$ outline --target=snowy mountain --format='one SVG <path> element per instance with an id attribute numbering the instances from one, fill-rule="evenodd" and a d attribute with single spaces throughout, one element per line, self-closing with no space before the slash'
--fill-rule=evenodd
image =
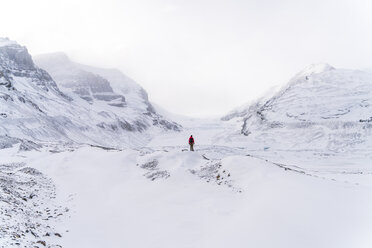
<path id="1" fill-rule="evenodd" d="M 48 71 L 55 80 L 58 86 L 64 91 L 81 98 L 88 102 L 92 108 L 101 109 L 100 114 L 107 115 L 126 116 L 126 118 L 133 121 L 129 125 L 125 124 L 129 131 L 142 131 L 152 126 L 157 126 L 167 130 L 179 131 L 181 127 L 177 124 L 169 121 L 157 113 L 151 103 L 149 102 L 147 92 L 139 85 L 118 70 L 93 67 L 72 62 L 64 53 L 55 53 L 53 54 L 47 54 L 36 56 L 35 60 L 38 65 Z"/>
<path id="2" fill-rule="evenodd" d="M 137 84 L 118 70 L 97 68 L 72 62 L 67 56 L 61 53 L 38 56 L 35 64 L 25 48 L 7 39 L 0 40 L 0 247 L 66 247 L 73 248 L 170 247 L 298 248 L 370 248 L 372 243 L 372 203 L 371 130 L 372 74 L 368 72 L 336 69 L 328 65 L 314 65 L 299 73 L 282 89 L 234 111 L 221 120 L 188 118 L 171 114 L 159 107 L 154 108 L 148 100 L 146 92 Z M 187 141 L 191 133 L 195 139 L 195 152 L 190 152 Z M 183 127 L 169 120 L 177 120 Z"/>
<path id="3" fill-rule="evenodd" d="M 1 38 L 0 43 L 0 125 L 1 145 L 7 147 L 22 140 L 28 144 L 42 142 L 61 142 L 84 143 L 113 147 L 119 147 L 134 146 L 146 143 L 150 139 L 152 133 L 170 130 L 179 132 L 180 126 L 173 122 L 167 120 L 155 112 L 148 100 L 146 92 L 133 82 L 124 81 L 123 89 L 116 93 L 107 79 L 94 73 L 82 69 L 63 56 L 48 57 L 52 63 L 47 69 L 51 69 L 52 76 L 57 78 L 58 86 L 53 78 L 44 70 L 35 65 L 27 49 L 8 39 Z M 116 71 L 112 76 L 116 79 L 115 83 L 121 86 L 118 82 L 119 78 Z M 40 59 L 40 63 L 45 62 L 45 55 L 44 60 Z"/>
<path id="4" fill-rule="evenodd" d="M 372 139 L 371 133 L 372 127 L 370 123 L 372 119 L 372 73 L 364 71 L 338 69 L 326 64 L 319 64 L 310 66 L 296 75 L 289 83 L 269 99 L 258 101 L 246 108 L 224 117 L 222 120 L 241 119 L 243 123 L 241 131 L 253 143 L 259 143 L 267 147 L 297 149 L 319 149 L 335 151 L 342 151 L 370 147 Z"/>

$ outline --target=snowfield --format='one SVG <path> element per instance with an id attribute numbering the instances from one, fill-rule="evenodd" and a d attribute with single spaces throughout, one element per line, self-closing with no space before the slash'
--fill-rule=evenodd
<path id="1" fill-rule="evenodd" d="M 357 160 L 353 167 L 359 173 L 342 173 L 341 166 L 342 154 L 330 156 L 312 155 L 313 159 L 308 159 L 309 151 L 297 152 L 292 161 L 297 161 L 297 165 L 289 165 L 281 161 L 273 161 L 279 156 L 271 156 L 275 152 L 233 146 L 234 142 L 224 145 L 220 136 L 235 125 L 233 122 L 216 125 L 216 120 L 208 121 L 192 120 L 187 123 L 184 132 L 173 134 L 172 140 L 167 132 L 158 136 L 146 147 L 136 149 L 112 150 L 87 146 L 68 147 L 57 145 L 45 147 L 38 151 L 18 152 L 16 148 L 2 149 L 2 154 L 11 154 L 6 162 L 22 163 L 26 166 L 34 168 L 51 178 L 56 187 L 57 203 L 72 211 L 51 226 L 62 235 L 57 244 L 63 247 L 108 247 L 112 248 L 131 247 L 313 247 L 366 248 L 372 245 L 372 175 L 369 159 Z M 196 152 L 189 152 L 185 144 L 190 133 L 194 135 L 196 142 Z M 29 241 L 46 240 L 49 246 L 49 239 L 40 233 L 40 238 L 29 236 Z M 293 152 L 283 152 L 290 159 Z M 9 247 L 9 240 L 4 247 Z"/>

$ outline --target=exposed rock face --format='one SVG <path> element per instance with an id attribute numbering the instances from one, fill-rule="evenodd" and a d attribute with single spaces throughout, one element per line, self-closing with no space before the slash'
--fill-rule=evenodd
<path id="1" fill-rule="evenodd" d="M 15 42 L 1 38 L 0 43 L 0 134 L 8 144 L 11 137 L 16 141 L 23 140 L 28 140 L 32 142 L 46 141 L 87 143 L 95 145 L 121 147 L 143 145 L 152 135 L 146 131 L 152 128 L 176 131 L 180 130 L 180 125 L 167 120 L 155 112 L 148 101 L 146 92 L 133 81 L 129 88 L 119 91 L 111 85 L 110 81 L 103 76 L 85 69 L 81 66 L 72 62 L 64 55 L 52 56 L 45 65 L 52 75 L 35 65 L 26 48 L 19 45 Z"/>
<path id="2" fill-rule="evenodd" d="M 40 66 L 48 70 L 56 81 L 57 81 L 60 88 L 65 91 L 69 91 L 79 96 L 83 99 L 91 103 L 95 100 L 107 102 L 108 105 L 118 107 L 125 107 L 126 103 L 124 95 L 114 93 L 109 81 L 101 76 L 79 68 L 79 66 L 68 59 L 66 55 L 62 53 L 57 53 L 50 55 L 43 55 L 36 58 L 36 60 Z"/>
<path id="3" fill-rule="evenodd" d="M 20 77 L 31 79 L 32 83 L 40 88 L 45 91 L 51 90 L 55 92 L 64 97 L 66 96 L 60 92 L 57 86 L 53 80 L 48 73 L 41 69 L 36 67 L 30 55 L 25 47 L 21 47 L 16 43 L 5 43 L 6 39 L 1 39 L 0 42 L 4 46 L 0 46 L 0 85 L 4 85 L 9 89 L 16 89 L 14 84 L 12 82 L 15 78 Z"/>
<path id="4" fill-rule="evenodd" d="M 35 58 L 37 64 L 48 71 L 64 91 L 69 91 L 93 105 L 105 103 L 109 107 L 104 111 L 100 115 L 118 115 L 124 112 L 134 112 L 140 117 L 131 122 L 127 120 L 120 120 L 116 123 L 98 123 L 99 127 L 111 129 L 123 129 L 129 131 L 138 131 L 142 132 L 152 126 L 156 126 L 166 130 L 180 131 L 181 126 L 173 122 L 167 120 L 157 113 L 149 101 L 147 92 L 134 81 L 116 69 L 107 69 L 94 67 L 73 62 L 63 53 L 48 54 L 40 55 Z M 145 120 L 142 116 L 146 116 Z"/>
<path id="5" fill-rule="evenodd" d="M 0 61 L 3 65 L 5 63 L 9 69 L 18 69 L 16 70 L 22 69 L 26 70 L 35 69 L 35 68 L 34 64 L 30 55 L 25 47 L 21 47 L 15 43 L 11 44 L 10 44 L 0 47 L 0 51 L 1 55 L 0 57 Z M 4 41 L 6 40 L 5 38 Z"/>

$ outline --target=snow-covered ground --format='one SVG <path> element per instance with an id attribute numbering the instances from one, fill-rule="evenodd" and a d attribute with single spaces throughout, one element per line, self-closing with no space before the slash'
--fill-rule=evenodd
<path id="1" fill-rule="evenodd" d="M 28 242 L 43 240 L 48 244 L 57 244 L 63 247 L 108 247 L 112 248 L 133 247 L 257 247 L 264 247 L 369 248 L 372 244 L 372 175 L 371 156 L 366 152 L 351 154 L 300 150 L 294 151 L 264 149 L 259 145 L 242 146 L 241 138 L 235 138 L 231 130 L 236 130 L 237 123 L 206 120 L 179 120 L 184 127 L 183 132 L 158 134 L 146 147 L 136 149 L 112 150 L 87 146 L 64 147 L 60 145 L 49 145 L 37 151 L 18 152 L 17 147 L 0 150 L 4 164 L 16 163 L 36 169 L 52 180 L 57 198 L 43 199 L 47 203 L 54 204 L 70 210 L 57 221 L 45 220 L 30 220 L 52 228 L 63 237 L 45 237 L 41 232 L 38 238 L 27 236 Z M 187 141 L 190 134 L 194 135 L 196 143 L 196 152 L 188 152 Z M 8 239 L 3 247 L 10 247 L 9 235 Z"/>

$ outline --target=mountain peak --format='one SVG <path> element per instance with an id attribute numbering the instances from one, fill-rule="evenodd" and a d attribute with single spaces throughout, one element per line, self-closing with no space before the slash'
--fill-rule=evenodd
<path id="1" fill-rule="evenodd" d="M 12 45 L 18 45 L 18 43 L 14 41 L 13 41 L 6 37 L 4 38 L 5 37 L 0 37 L 0 47 L 2 47 Z"/>
<path id="2" fill-rule="evenodd" d="M 335 68 L 327 63 L 318 63 L 316 64 L 312 64 L 306 67 L 295 76 L 295 78 L 297 78 L 309 76 L 315 74 L 321 73 L 327 71 L 334 70 Z"/>
<path id="3" fill-rule="evenodd" d="M 9 68 L 17 69 L 34 69 L 34 64 L 32 60 L 31 56 L 28 52 L 27 48 L 18 44 L 17 42 L 13 41 L 8 38 L 0 38 L 0 63 L 4 65 L 5 65 L 6 63 Z"/>
<path id="4" fill-rule="evenodd" d="M 35 58 L 39 63 L 43 64 L 48 63 L 52 63 L 55 65 L 70 64 L 71 62 L 70 58 L 63 52 L 54 52 L 56 53 L 52 53 L 36 55 Z"/>

